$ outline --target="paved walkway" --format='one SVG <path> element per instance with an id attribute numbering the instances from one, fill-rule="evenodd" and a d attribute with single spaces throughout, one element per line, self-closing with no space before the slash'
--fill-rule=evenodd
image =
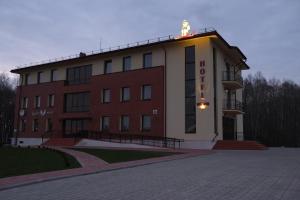
<path id="1" fill-rule="evenodd" d="M 51 180 L 55 180 L 70 177 L 84 175 L 106 171 L 138 166 L 143 165 L 159 162 L 185 158 L 195 156 L 204 155 L 212 153 L 212 151 L 204 150 L 188 150 L 156 149 L 150 149 L 116 148 L 105 148 L 108 149 L 120 149 L 133 150 L 154 151 L 177 152 L 181 152 L 182 154 L 153 158 L 146 159 L 126 162 L 110 164 L 92 155 L 88 154 L 84 152 L 77 151 L 70 149 L 55 147 L 50 147 L 52 148 L 66 153 L 71 155 L 76 158 L 82 167 L 73 169 L 62 170 L 47 172 L 25 175 L 4 178 L 0 179 L 0 191 L 6 189 L 30 184 L 43 182 Z"/>
<path id="2" fill-rule="evenodd" d="M 123 169 L 82 176 L 75 177 L 41 183 L 0 191 L 0 199 L 11 200 L 22 200 L 26 199 L 35 200 L 46 200 L 59 199 L 74 200 L 81 199 L 88 200 L 125 199 L 132 200 L 136 199 L 151 200 L 163 199 L 166 200 L 170 199 L 209 200 L 254 200 L 300 200 L 300 149 L 271 149 L 264 151 L 219 151 L 213 154 L 182 159 Z"/>

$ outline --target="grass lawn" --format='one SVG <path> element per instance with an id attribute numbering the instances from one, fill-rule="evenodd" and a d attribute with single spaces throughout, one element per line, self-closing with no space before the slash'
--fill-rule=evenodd
<path id="1" fill-rule="evenodd" d="M 80 164 L 72 157 L 68 155 L 61 152 L 56 151 L 47 149 L 31 148 L 20 148 L 2 147 L 0 150 L 0 178 L 11 176 L 22 175 L 49 171 L 66 169 L 80 167 Z"/>
<path id="2" fill-rule="evenodd" d="M 109 163 L 124 162 L 128 161 L 144 159 L 156 157 L 166 156 L 171 155 L 177 154 L 179 153 L 165 152 L 146 151 L 130 150 L 120 150 L 102 149 L 98 149 L 80 148 L 72 148 L 75 150 L 85 152 L 89 154 L 93 155 Z"/>

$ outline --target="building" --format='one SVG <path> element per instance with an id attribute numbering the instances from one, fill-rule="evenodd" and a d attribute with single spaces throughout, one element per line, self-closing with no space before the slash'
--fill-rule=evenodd
<path id="1" fill-rule="evenodd" d="M 220 140 L 243 140 L 242 82 L 241 71 L 249 68 L 246 62 L 246 58 L 239 48 L 228 44 L 216 30 L 206 30 L 202 32 L 176 37 L 170 36 L 127 45 L 91 53 L 81 53 L 77 56 L 35 64 L 11 70 L 11 72 L 20 75 L 20 84 L 17 89 L 17 102 L 15 120 L 15 131 L 20 143 L 26 144 L 41 143 L 41 138 L 58 137 L 69 137 L 81 130 L 107 131 L 112 133 L 139 134 L 184 139 L 184 147 L 199 148 L 211 148 L 213 141 Z"/>

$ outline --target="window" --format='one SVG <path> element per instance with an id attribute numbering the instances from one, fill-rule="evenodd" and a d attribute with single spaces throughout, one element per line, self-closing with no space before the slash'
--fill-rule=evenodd
<path id="1" fill-rule="evenodd" d="M 21 132 L 25 132 L 26 128 L 26 124 L 24 119 L 21 119 L 20 122 L 19 131 Z"/>
<path id="2" fill-rule="evenodd" d="M 28 85 L 28 82 L 29 74 L 25 74 L 24 77 L 24 85 Z"/>
<path id="3" fill-rule="evenodd" d="M 150 85 L 143 85 L 142 88 L 142 100 L 151 100 L 152 96 L 152 86 Z"/>
<path id="4" fill-rule="evenodd" d="M 112 73 L 112 60 L 108 60 L 104 62 L 104 74 Z"/>
<path id="5" fill-rule="evenodd" d="M 78 134 L 80 131 L 87 130 L 88 126 L 88 120 L 84 119 L 66 119 L 68 120 L 64 120 L 63 126 L 64 134 L 67 135 Z"/>
<path id="6" fill-rule="evenodd" d="M 85 65 L 87 66 L 82 66 L 78 67 L 70 68 L 67 69 L 67 83 L 71 85 L 74 84 L 79 84 L 88 83 L 92 75 L 92 65 Z"/>
<path id="7" fill-rule="evenodd" d="M 51 94 L 49 95 L 48 96 L 48 101 L 47 106 L 49 107 L 53 107 L 54 105 L 54 96 L 55 95 Z"/>
<path id="8" fill-rule="evenodd" d="M 143 115 L 142 117 L 142 121 L 141 126 L 142 131 L 150 131 L 151 129 L 151 116 L 147 115 Z"/>
<path id="9" fill-rule="evenodd" d="M 88 92 L 83 92 L 81 93 L 73 93 L 65 94 L 65 112 L 85 112 L 89 111 L 90 103 L 90 93 Z"/>
<path id="10" fill-rule="evenodd" d="M 111 101 L 111 93 L 110 89 L 103 89 L 102 94 L 102 103 L 110 103 Z"/>
<path id="11" fill-rule="evenodd" d="M 35 107 L 36 108 L 40 108 L 40 96 L 35 96 L 35 105 L 34 103 Z"/>
<path id="12" fill-rule="evenodd" d="M 129 116 L 125 115 L 124 115 L 122 116 L 121 117 L 121 127 L 120 127 L 122 132 L 130 131 L 129 130 Z"/>
<path id="13" fill-rule="evenodd" d="M 126 56 L 128 57 L 124 57 L 123 60 L 123 71 L 127 71 L 131 69 L 131 56 Z"/>
<path id="14" fill-rule="evenodd" d="M 144 68 L 151 67 L 152 67 L 152 53 L 147 53 L 143 55 L 143 66 Z"/>
<path id="15" fill-rule="evenodd" d="M 51 82 L 59 80 L 58 79 L 58 70 L 54 69 L 51 70 L 50 80 Z"/>
<path id="16" fill-rule="evenodd" d="M 46 120 L 46 132 L 52 132 L 53 126 L 52 120 L 53 119 L 49 118 L 47 119 Z"/>
<path id="17" fill-rule="evenodd" d="M 108 131 L 109 130 L 110 122 L 110 117 L 106 116 L 103 116 L 101 120 L 101 131 Z"/>
<path id="18" fill-rule="evenodd" d="M 42 72 L 38 72 L 37 75 L 37 84 L 41 83 L 41 80 Z"/>
<path id="19" fill-rule="evenodd" d="M 196 133 L 196 97 L 195 90 L 196 92 L 195 81 L 195 46 L 190 46 L 185 48 L 185 132 L 188 133 Z"/>
<path id="20" fill-rule="evenodd" d="M 123 101 L 129 101 L 130 99 L 130 88 L 128 87 L 123 87 L 121 90 L 121 101 L 125 102 Z"/>
<path id="21" fill-rule="evenodd" d="M 21 104 L 21 108 L 24 109 L 28 108 L 28 98 L 27 97 L 23 97 Z"/>
<path id="22" fill-rule="evenodd" d="M 32 126 L 32 130 L 33 132 L 37 132 L 38 130 L 38 125 L 39 127 L 38 120 L 39 119 L 34 119 L 33 122 Z"/>

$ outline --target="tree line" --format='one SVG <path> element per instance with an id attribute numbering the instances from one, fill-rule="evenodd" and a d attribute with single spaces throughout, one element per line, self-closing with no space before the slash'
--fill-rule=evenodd
<path id="1" fill-rule="evenodd" d="M 288 80 L 282 81 L 275 79 L 266 80 L 261 73 L 258 73 L 253 76 L 251 75 L 244 79 L 244 90 L 243 94 L 244 110 L 244 133 L 245 139 L 254 139 L 268 146 L 277 146 L 300 147 L 300 85 Z"/>
<path id="2" fill-rule="evenodd" d="M 14 125 L 14 117 L 15 97 L 15 84 L 13 79 L 9 78 L 7 74 L 1 72 L 0 77 L 0 144 L 7 143 L 10 137 L 12 137 L 13 133 Z"/>
<path id="3" fill-rule="evenodd" d="M 268 146 L 277 146 L 300 147 L 300 86 L 292 81 L 281 81 L 277 79 L 266 80 L 260 72 L 254 75 L 250 75 L 244 79 L 244 90 L 243 94 L 244 110 L 244 134 L 245 140 L 256 140 Z M 0 144 L 3 143 L 8 142 L 9 138 L 13 136 L 13 132 L 15 99 L 15 91 L 16 81 L 9 78 L 7 74 L 2 73 L 0 76 Z"/>

